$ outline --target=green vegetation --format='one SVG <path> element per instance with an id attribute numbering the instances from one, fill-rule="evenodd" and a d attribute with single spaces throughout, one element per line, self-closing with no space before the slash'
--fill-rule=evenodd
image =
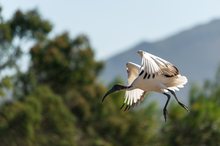
<path id="1" fill-rule="evenodd" d="M 0 146 L 87 146 L 91 145 L 98 146 L 106 146 L 127 145 L 131 146 L 158 145 L 158 146 L 187 145 L 197 146 L 206 145 L 212 146 L 220 145 L 220 97 L 220 68 L 214 82 L 206 82 L 203 87 L 194 86 L 191 91 L 190 96 L 190 102 L 191 112 L 187 113 L 177 105 L 173 105 L 169 111 L 169 119 L 167 123 L 161 120 L 161 110 L 153 103 L 139 109 L 132 110 L 128 112 L 120 111 L 120 107 L 123 101 L 123 93 L 118 93 L 113 95 L 106 100 L 104 105 L 101 103 L 101 99 L 107 89 L 96 80 L 104 64 L 94 59 L 94 53 L 87 36 L 81 35 L 71 39 L 67 31 L 52 38 L 47 36 L 53 29 L 50 21 L 43 19 L 41 15 L 35 10 L 24 12 L 19 10 L 8 20 L 4 20 L 0 13 L 0 71 L 1 75 L 0 90 L 0 98 L 5 101 L 0 108 Z M 30 57 L 30 63 L 27 71 L 22 71 L 19 61 L 28 53 Z M 27 42 L 31 45 L 28 52 L 23 48 Z M 8 71 L 13 72 L 12 76 L 7 74 Z M 5 100 L 11 96 L 14 100 Z"/>
<path id="2" fill-rule="evenodd" d="M 199 146 L 204 145 L 213 146 L 220 145 L 220 101 L 220 69 L 219 67 L 215 80 L 211 82 L 209 81 L 205 82 L 204 86 L 202 87 L 193 86 L 190 93 L 190 104 L 191 110 L 189 114 L 186 114 L 179 111 L 177 107 L 174 107 L 170 116 L 170 122 L 162 128 L 162 135 L 164 139 L 167 143 L 167 145 L 176 145 Z"/>

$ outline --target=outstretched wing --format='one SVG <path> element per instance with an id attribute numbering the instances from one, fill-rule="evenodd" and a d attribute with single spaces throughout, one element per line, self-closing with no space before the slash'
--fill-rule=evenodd
<path id="1" fill-rule="evenodd" d="M 128 79 L 128 85 L 132 85 L 131 84 L 137 77 L 141 68 L 141 66 L 137 64 L 130 62 L 129 61 L 126 65 L 127 69 L 126 67 L 127 71 Z"/>
<path id="2" fill-rule="evenodd" d="M 151 77 L 155 77 L 155 75 L 161 74 L 167 77 L 172 77 L 178 75 L 179 73 L 178 69 L 172 64 L 169 62 L 159 57 L 149 53 L 142 51 L 141 50 L 142 62 L 141 71 L 144 71 L 145 73 L 144 77 L 148 76 L 148 79 L 151 75 Z"/>
<path id="3" fill-rule="evenodd" d="M 128 105 L 129 106 L 135 105 L 138 102 L 143 100 L 144 95 L 144 91 L 140 89 L 134 89 L 132 90 L 126 90 L 124 103 Z M 128 85 L 131 85 L 134 80 L 138 77 L 140 70 L 141 67 L 138 65 L 134 63 L 130 62 L 129 62 L 125 65 L 127 66 L 128 80 Z"/>

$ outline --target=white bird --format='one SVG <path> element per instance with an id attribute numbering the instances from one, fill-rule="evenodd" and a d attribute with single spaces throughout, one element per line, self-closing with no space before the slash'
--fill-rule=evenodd
<path id="1" fill-rule="evenodd" d="M 184 86 L 187 82 L 187 78 L 184 76 L 180 75 L 179 70 L 174 65 L 167 61 L 159 57 L 146 52 L 141 50 L 140 49 L 137 53 L 141 56 L 142 60 L 141 66 L 138 65 L 130 62 L 126 64 L 127 68 L 128 76 L 128 85 L 126 86 L 117 84 L 112 87 L 103 97 L 102 101 L 110 94 L 114 92 L 122 90 L 126 90 L 124 103 L 121 108 L 126 104 L 127 105 L 125 109 L 126 110 L 127 110 L 134 106 L 142 101 L 143 101 L 145 93 L 151 92 L 152 91 L 164 94 L 167 98 L 167 100 L 163 109 L 163 113 L 165 121 L 166 121 L 167 115 L 167 106 L 169 102 L 171 96 L 168 93 L 168 92 L 172 94 L 180 106 L 182 106 L 185 110 L 189 111 L 186 105 L 185 105 L 179 101 L 175 93 L 175 91 L 179 91 L 179 88 L 183 88 Z"/>

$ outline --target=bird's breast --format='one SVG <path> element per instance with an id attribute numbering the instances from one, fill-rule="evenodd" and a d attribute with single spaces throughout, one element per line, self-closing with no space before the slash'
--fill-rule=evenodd
<path id="1" fill-rule="evenodd" d="M 141 77 L 137 78 L 133 83 L 133 86 L 137 88 L 139 88 L 145 91 L 150 91 L 161 92 L 161 89 L 164 89 L 164 84 L 163 86 L 162 80 L 159 80 L 161 79 L 157 77 L 153 78 L 146 78 Z"/>

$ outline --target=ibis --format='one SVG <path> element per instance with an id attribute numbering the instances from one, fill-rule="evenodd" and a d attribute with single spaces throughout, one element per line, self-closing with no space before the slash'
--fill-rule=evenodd
<path id="1" fill-rule="evenodd" d="M 130 108 L 135 106 L 142 102 L 146 93 L 153 92 L 157 92 L 163 94 L 167 99 L 165 105 L 163 109 L 163 115 L 166 122 L 167 118 L 167 113 L 168 115 L 167 108 L 168 104 L 172 95 L 181 107 L 182 107 L 187 111 L 189 111 L 187 106 L 180 102 L 176 95 L 175 91 L 179 91 L 179 88 L 183 88 L 186 83 L 187 83 L 187 79 L 186 77 L 181 75 L 177 67 L 171 63 L 159 57 L 144 51 L 140 50 L 137 53 L 140 55 L 141 59 L 141 65 L 137 65 L 137 64 L 130 62 L 126 63 L 128 78 L 128 84 L 126 85 L 115 84 L 103 97 L 102 99 L 102 103 L 108 95 L 118 91 L 125 90 L 125 96 L 124 103 L 121 108 L 123 108 L 125 104 L 127 106 L 123 109 L 125 110 L 129 110 Z"/>

